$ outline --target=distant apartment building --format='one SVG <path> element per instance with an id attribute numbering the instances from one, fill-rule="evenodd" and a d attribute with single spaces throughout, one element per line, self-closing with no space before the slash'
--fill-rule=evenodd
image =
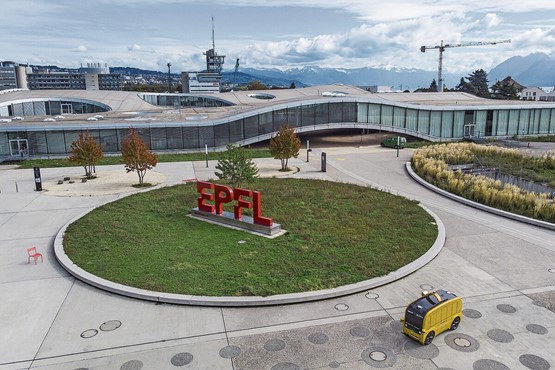
<path id="1" fill-rule="evenodd" d="M 544 101 L 555 101 L 555 89 L 552 87 L 528 87 L 524 88 L 520 94 L 521 100 Z"/>
<path id="2" fill-rule="evenodd" d="M 212 48 L 203 53 L 206 58 L 206 70 L 201 72 L 182 72 L 181 76 L 182 88 L 183 93 L 220 93 L 220 84 L 222 76 L 221 73 L 225 58 L 225 55 L 219 55 L 215 50 L 214 44 Z"/>
<path id="3" fill-rule="evenodd" d="M 182 93 L 195 93 L 199 94 L 206 93 L 220 93 L 220 82 L 222 77 L 220 73 L 206 72 L 182 72 L 181 76 L 182 88 Z"/>
<path id="4" fill-rule="evenodd" d="M 85 68 L 80 68 L 79 71 L 55 71 L 43 70 L 27 75 L 28 85 L 30 90 L 49 90 L 53 89 L 70 90 L 122 90 L 123 80 L 121 74 L 101 73 L 91 73 L 82 70 Z"/>
<path id="5" fill-rule="evenodd" d="M 26 67 L 13 62 L 7 61 L 2 61 L 0 64 L 0 90 L 16 89 L 18 88 L 23 89 L 27 89 Z"/>

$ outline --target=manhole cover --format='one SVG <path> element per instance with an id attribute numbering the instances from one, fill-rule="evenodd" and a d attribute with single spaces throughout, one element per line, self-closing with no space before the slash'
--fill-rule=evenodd
<path id="1" fill-rule="evenodd" d="M 371 351 L 369 355 L 370 358 L 375 361 L 382 362 L 386 360 L 387 359 L 387 355 L 383 352 L 379 351 Z"/>
<path id="2" fill-rule="evenodd" d="M 346 304 L 340 303 L 335 305 L 335 309 L 339 311 L 345 311 L 349 309 L 349 306 Z"/>
<path id="3" fill-rule="evenodd" d="M 105 331 L 110 331 L 114 330 L 118 328 L 122 325 L 121 321 L 117 320 L 111 320 L 101 324 L 100 329 L 100 330 Z"/>
<path id="4" fill-rule="evenodd" d="M 379 295 L 376 293 L 371 292 L 367 292 L 365 295 L 366 298 L 369 299 L 375 299 L 379 298 Z"/>
<path id="5" fill-rule="evenodd" d="M 94 329 L 89 329 L 87 330 L 86 330 L 80 334 L 81 337 L 87 339 L 85 338 L 89 338 L 93 337 L 98 334 L 98 330 Z"/>
<path id="6" fill-rule="evenodd" d="M 453 349 L 457 351 L 464 352 L 474 352 L 478 350 L 480 346 L 479 342 L 474 338 L 468 335 L 461 333 L 449 333 L 444 338 L 445 344 L 446 344 Z"/>
<path id="7" fill-rule="evenodd" d="M 471 343 L 470 341 L 464 338 L 457 337 L 452 341 L 458 346 L 464 348 L 470 347 Z"/>
<path id="8" fill-rule="evenodd" d="M 431 291 L 434 289 L 434 286 L 429 284 L 421 284 L 420 287 L 422 290 Z"/>
<path id="9" fill-rule="evenodd" d="M 547 270 L 550 272 L 551 273 L 555 273 L 555 268 L 551 268 Z"/>
<path id="10" fill-rule="evenodd" d="M 364 362 L 372 367 L 377 368 L 392 368 L 396 362 L 396 356 L 394 352 L 388 348 L 376 346 L 376 347 L 367 348 L 361 352 L 361 357 Z"/>

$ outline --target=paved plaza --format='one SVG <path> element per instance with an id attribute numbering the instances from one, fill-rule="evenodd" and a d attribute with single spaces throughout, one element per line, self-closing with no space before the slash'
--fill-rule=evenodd
<path id="1" fill-rule="evenodd" d="M 403 149 L 397 159 L 396 151 L 373 146 L 326 148 L 328 164 L 326 173 L 320 172 L 319 150 L 314 147 L 308 164 L 305 151 L 289 164 L 300 169 L 293 177 L 326 179 L 374 186 L 419 201 L 434 212 L 444 223 L 447 237 L 443 250 L 429 264 L 400 280 L 368 291 L 323 301 L 269 307 L 229 308 L 184 306 L 142 301 L 105 292 L 76 280 L 57 263 L 53 250 L 54 239 L 61 227 L 74 218 L 124 194 L 96 194 L 65 196 L 34 191 L 33 171 L 0 167 L 0 369 L 122 369 L 261 369 L 282 370 L 305 369 L 361 369 L 382 368 L 405 369 L 555 369 L 555 232 L 496 216 L 449 200 L 419 185 L 406 174 L 405 165 L 412 151 Z M 422 290 L 448 289 L 463 298 L 463 318 L 458 330 L 439 335 L 430 346 L 423 346 L 403 336 L 399 320 L 407 304 L 417 298 Z M 160 163 L 155 169 L 165 185 L 195 178 L 205 180 L 214 177 L 214 161 L 207 169 L 204 162 Z M 43 182 L 50 182 L 82 169 L 42 169 Z M 44 262 L 28 264 L 26 248 L 35 245 L 44 256 Z M 280 164 L 276 159 L 258 159 L 257 163 L 266 168 Z M 123 166 L 97 167 L 97 172 L 123 170 Z"/>

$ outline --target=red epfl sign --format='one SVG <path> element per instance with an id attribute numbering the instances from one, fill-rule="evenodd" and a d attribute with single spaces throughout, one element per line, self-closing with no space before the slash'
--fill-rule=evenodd
<path id="1" fill-rule="evenodd" d="M 238 202 L 234 205 L 234 219 L 242 220 L 242 209 L 253 209 L 253 223 L 270 227 L 273 225 L 273 219 L 261 216 L 261 192 L 238 188 L 233 189 L 228 186 L 199 181 L 197 184 L 197 190 L 200 194 L 198 201 L 198 210 L 205 212 L 214 213 L 220 216 L 223 212 L 223 204 L 234 201 Z M 245 199 L 251 197 L 252 201 Z M 213 202 L 213 204 L 209 204 L 206 202 Z"/>

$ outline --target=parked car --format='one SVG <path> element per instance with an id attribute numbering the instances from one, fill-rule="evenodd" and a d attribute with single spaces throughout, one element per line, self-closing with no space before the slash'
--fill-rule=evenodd
<path id="1" fill-rule="evenodd" d="M 405 316 L 401 320 L 403 327 L 403 333 L 425 345 L 432 343 L 434 337 L 447 330 L 455 330 L 459 326 L 462 316 L 462 299 L 449 291 L 440 290 L 433 292 L 422 291 L 422 296 L 408 305 L 405 312 Z"/>
<path id="2" fill-rule="evenodd" d="M 400 149 L 404 148 L 407 142 L 405 137 L 397 136 L 393 136 L 395 137 L 388 138 L 382 141 L 380 144 L 383 147 L 395 148 L 395 149 L 399 148 Z"/>

